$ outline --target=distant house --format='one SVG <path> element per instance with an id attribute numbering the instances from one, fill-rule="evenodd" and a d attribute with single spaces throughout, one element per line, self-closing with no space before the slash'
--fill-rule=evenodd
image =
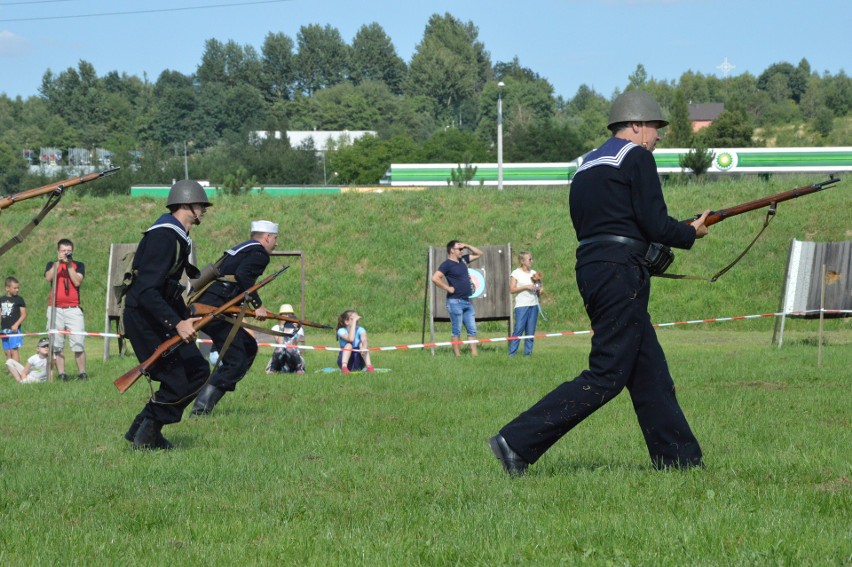
<path id="1" fill-rule="evenodd" d="M 689 118 L 691 122 L 693 132 L 697 132 L 702 129 L 710 125 L 713 121 L 717 119 L 724 109 L 724 103 L 705 103 L 701 104 L 688 104 Z"/>
<path id="2" fill-rule="evenodd" d="M 377 135 L 376 131 L 351 131 L 347 130 L 337 131 L 324 131 L 313 130 L 309 131 L 287 131 L 283 133 L 287 138 L 292 148 L 298 148 L 311 140 L 316 151 L 322 151 L 352 144 L 356 140 L 366 135 Z M 281 140 L 282 131 L 252 131 L 250 135 L 250 142 L 257 143 L 270 137 Z"/>

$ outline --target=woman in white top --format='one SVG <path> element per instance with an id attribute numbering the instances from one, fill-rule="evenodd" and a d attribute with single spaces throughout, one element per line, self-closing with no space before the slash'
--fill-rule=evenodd
<path id="1" fill-rule="evenodd" d="M 539 310 L 539 295 L 542 290 L 540 274 L 532 269 L 533 258 L 530 252 L 522 251 L 518 256 L 520 267 L 511 272 L 510 281 L 510 293 L 515 294 L 515 306 L 514 310 L 515 324 L 512 336 L 531 336 L 524 339 L 524 356 L 530 356 L 533 349 L 534 339 L 530 337 L 535 334 Z M 509 340 L 509 356 L 515 356 L 519 349 L 520 339 Z"/>

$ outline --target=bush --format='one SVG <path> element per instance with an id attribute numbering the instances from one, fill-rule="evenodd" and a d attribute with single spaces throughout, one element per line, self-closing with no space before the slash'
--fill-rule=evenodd
<path id="1" fill-rule="evenodd" d="M 707 172 L 712 164 L 714 156 L 713 152 L 706 147 L 700 137 L 695 139 L 693 147 L 685 154 L 679 157 L 679 163 L 682 168 L 689 169 L 693 172 L 696 177 L 700 177 Z"/>

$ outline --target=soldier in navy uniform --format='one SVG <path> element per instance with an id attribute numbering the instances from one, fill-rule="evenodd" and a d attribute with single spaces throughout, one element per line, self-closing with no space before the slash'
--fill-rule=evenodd
<path id="1" fill-rule="evenodd" d="M 703 465 L 702 452 L 676 399 L 674 383 L 648 314 L 650 275 L 645 255 L 651 242 L 684 249 L 691 248 L 695 240 L 708 234 L 704 222 L 709 211 L 690 224 L 679 222 L 668 214 L 652 152 L 659 140 L 659 130 L 667 125 L 657 101 L 642 91 L 627 91 L 613 102 L 608 127 L 614 136 L 588 155 L 572 180 L 569 200 L 571 217 L 579 244 L 576 254 L 576 280 L 594 331 L 588 368 L 571 381 L 563 383 L 500 430 L 488 444 L 509 475 L 521 475 L 566 433 L 627 388 L 654 468 L 685 468 Z"/>
<path id="2" fill-rule="evenodd" d="M 226 251 L 224 260 L 219 269 L 221 276 L 201 294 L 198 303 L 219 307 L 254 285 L 270 262 L 270 254 L 277 244 L 278 224 L 264 220 L 252 221 L 250 239 Z M 225 351 L 219 366 L 199 394 L 191 411 L 194 416 L 210 414 L 214 407 L 226 392 L 234 391 L 237 384 L 249 370 L 258 352 L 257 341 L 245 329 L 240 328 Z M 233 326 L 228 320 L 215 320 L 205 327 L 205 331 L 211 338 L 217 351 L 221 353 Z M 250 306 L 254 309 L 256 319 L 263 321 L 269 314 L 258 294 L 254 292 L 249 297 Z"/>
<path id="3" fill-rule="evenodd" d="M 168 213 L 161 216 L 145 233 L 137 248 L 132 265 L 133 278 L 126 293 L 123 324 L 128 338 L 139 361 L 146 361 L 162 343 L 177 334 L 184 340 L 177 349 L 159 359 L 149 370 L 149 378 L 160 383 L 159 389 L 136 417 L 125 436 L 135 449 L 169 449 L 173 446 L 161 433 L 163 425 L 179 422 L 185 409 L 208 378 L 211 369 L 195 344 L 196 333 L 183 294 L 184 289 L 180 280 L 185 270 L 190 277 L 197 277 L 197 270 L 190 262 L 192 243 L 189 234 L 191 226 L 200 224 L 206 210 L 211 204 L 202 186 L 195 180 L 182 180 L 172 185 L 167 200 Z"/>

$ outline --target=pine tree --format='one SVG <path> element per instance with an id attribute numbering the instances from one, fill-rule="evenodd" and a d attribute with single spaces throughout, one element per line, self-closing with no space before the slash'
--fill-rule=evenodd
<path id="1" fill-rule="evenodd" d="M 692 126 L 689 116 L 688 105 L 684 94 L 681 89 L 676 89 L 675 91 L 670 114 L 670 122 L 665 140 L 666 146 L 680 148 L 691 146 L 693 135 Z"/>

